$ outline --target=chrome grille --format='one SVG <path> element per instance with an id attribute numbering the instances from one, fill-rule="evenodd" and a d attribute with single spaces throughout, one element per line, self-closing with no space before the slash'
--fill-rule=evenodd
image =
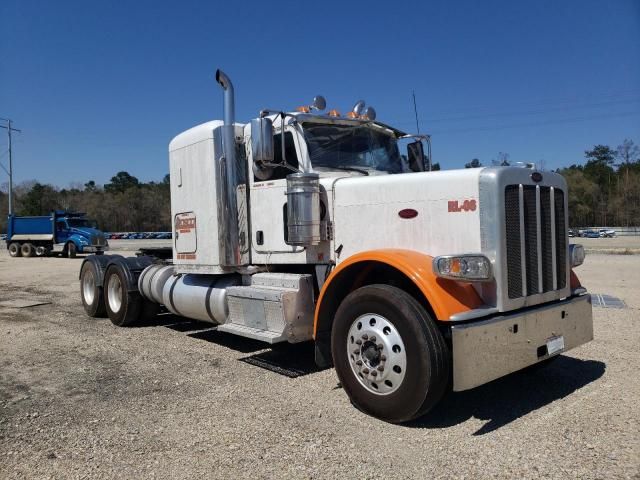
<path id="1" fill-rule="evenodd" d="M 506 186 L 504 203 L 505 213 L 505 233 L 506 243 L 508 295 L 510 299 L 518 298 L 566 288 L 566 230 L 564 200 L 564 193 L 561 189 L 545 186 L 516 184 Z"/>
<path id="2" fill-rule="evenodd" d="M 92 235 L 90 241 L 91 239 L 91 245 L 96 246 L 103 246 L 106 244 L 105 237 L 102 235 Z"/>

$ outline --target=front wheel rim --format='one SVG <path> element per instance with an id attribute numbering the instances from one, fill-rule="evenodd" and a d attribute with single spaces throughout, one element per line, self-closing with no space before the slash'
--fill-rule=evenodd
<path id="1" fill-rule="evenodd" d="M 399 332 L 393 323 L 381 315 L 372 313 L 362 315 L 355 319 L 348 332 L 346 344 L 348 360 L 353 373 L 359 382 L 368 392 L 378 395 L 388 395 L 398 390 L 402 384 L 406 373 L 407 360 L 405 345 Z"/>
<path id="2" fill-rule="evenodd" d="M 108 302 L 110 309 L 114 313 L 118 313 L 122 306 L 122 285 L 119 277 L 116 273 L 110 276 L 108 284 Z"/>

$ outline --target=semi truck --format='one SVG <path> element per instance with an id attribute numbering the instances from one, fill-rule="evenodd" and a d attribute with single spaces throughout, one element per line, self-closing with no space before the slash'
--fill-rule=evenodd
<path id="1" fill-rule="evenodd" d="M 11 257 L 21 257 L 46 256 L 52 254 L 62 254 L 73 259 L 77 253 L 93 253 L 100 255 L 109 249 L 108 241 L 95 222 L 87 218 L 85 213 L 61 211 L 53 211 L 49 216 L 23 216 L 9 215 L 8 219 L 6 245 Z"/>
<path id="2" fill-rule="evenodd" d="M 375 110 L 359 100 L 346 115 L 333 108 L 326 113 L 326 102 L 322 96 L 292 111 L 264 110 L 246 124 L 235 121 L 234 89 L 230 78 L 218 69 L 216 79 L 224 92 L 224 119 L 200 124 L 176 136 L 169 144 L 173 245 L 169 251 L 144 251 L 131 258 L 112 255 L 88 256 L 79 271 L 81 301 L 89 317 L 108 316 L 115 325 L 128 326 L 162 311 L 212 324 L 217 330 L 273 344 L 314 341 L 315 361 L 321 367 L 334 367 L 341 386 L 357 409 L 386 421 L 400 424 L 424 415 L 450 391 L 465 391 L 524 368 L 545 364 L 593 338 L 591 298 L 573 270 L 584 261 L 584 248 L 568 243 L 567 184 L 561 175 L 528 167 L 490 167 L 431 172 L 428 137 L 408 134 L 376 119 Z M 399 151 L 405 141 L 406 156 Z"/>

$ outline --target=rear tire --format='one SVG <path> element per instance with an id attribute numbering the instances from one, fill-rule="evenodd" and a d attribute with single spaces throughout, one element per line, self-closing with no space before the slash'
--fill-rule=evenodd
<path id="1" fill-rule="evenodd" d="M 142 306 L 142 299 L 138 292 L 129 292 L 126 278 L 121 268 L 117 265 L 113 265 L 107 269 L 104 281 L 104 287 L 105 305 L 107 314 L 114 325 L 125 327 L 133 325 L 139 320 Z"/>
<path id="2" fill-rule="evenodd" d="M 37 257 L 45 257 L 49 255 L 50 251 L 49 247 L 40 245 L 35 248 L 35 253 Z"/>
<path id="3" fill-rule="evenodd" d="M 15 258 L 21 256 L 21 245 L 17 242 L 11 242 L 8 247 L 9 253 L 10 256 Z"/>
<path id="4" fill-rule="evenodd" d="M 31 257 L 35 256 L 35 250 L 34 246 L 30 243 L 25 243 L 20 246 L 21 255 L 24 257 Z"/>
<path id="5" fill-rule="evenodd" d="M 84 309 L 88 316 L 93 317 L 102 317 L 106 316 L 106 312 L 103 288 L 97 285 L 98 273 L 94 263 L 86 261 L 81 269 L 80 278 L 80 293 Z"/>
<path id="6" fill-rule="evenodd" d="M 357 289 L 346 297 L 340 305 L 336 314 L 332 331 L 332 357 L 340 382 L 354 405 L 364 412 L 386 421 L 394 423 L 406 422 L 422 416 L 440 400 L 448 388 L 451 366 L 449 349 L 435 323 L 426 310 L 412 297 L 404 291 L 390 285 L 371 285 Z"/>
<path id="7" fill-rule="evenodd" d="M 69 241 L 65 249 L 67 258 L 76 258 L 77 253 L 77 249 L 74 243 Z"/>

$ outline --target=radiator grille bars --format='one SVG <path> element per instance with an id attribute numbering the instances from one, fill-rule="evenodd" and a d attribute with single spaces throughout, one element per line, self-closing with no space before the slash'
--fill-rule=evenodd
<path id="1" fill-rule="evenodd" d="M 505 228 L 507 263 L 508 296 L 513 299 L 565 288 L 566 284 L 566 239 L 567 233 L 565 220 L 564 191 L 553 187 L 517 184 L 507 186 L 505 190 Z"/>

